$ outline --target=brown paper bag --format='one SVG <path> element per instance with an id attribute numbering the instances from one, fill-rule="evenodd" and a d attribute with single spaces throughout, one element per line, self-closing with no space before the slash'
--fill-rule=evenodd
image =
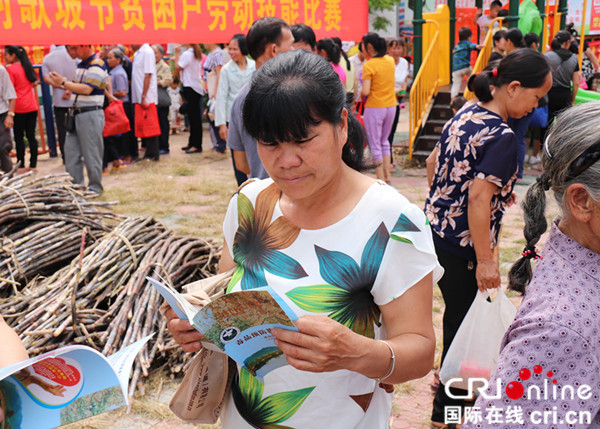
<path id="1" fill-rule="evenodd" d="M 184 420 L 195 423 L 213 424 L 217 422 L 224 403 L 229 394 L 232 382 L 237 370 L 236 363 L 225 354 L 202 348 L 194 357 L 181 384 L 170 402 L 170 408 L 176 416 Z M 183 295 L 188 301 L 199 309 L 223 295 L 228 284 L 232 277 L 234 269 L 227 272 L 191 283 L 183 287 L 187 293 Z M 165 301 L 159 309 L 163 315 L 170 306 Z"/>
<path id="2" fill-rule="evenodd" d="M 237 370 L 235 362 L 226 355 L 203 348 L 195 356 L 180 386 L 170 402 L 170 408 L 176 416 L 184 420 L 195 423 L 213 424 L 218 421 L 224 403 L 230 392 L 232 382 Z"/>

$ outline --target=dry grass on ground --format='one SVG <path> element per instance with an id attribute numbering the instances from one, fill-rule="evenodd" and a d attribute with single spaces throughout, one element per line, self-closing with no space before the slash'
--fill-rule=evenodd
<path id="1" fill-rule="evenodd" d="M 230 199 L 237 186 L 232 171 L 231 162 L 228 155 L 217 155 L 213 153 L 189 155 L 177 154 L 178 147 L 174 147 L 171 155 L 161 157 L 160 163 L 139 162 L 104 178 L 105 191 L 101 198 L 106 201 L 119 201 L 114 210 L 119 214 L 151 216 L 159 220 L 168 227 L 180 233 L 204 237 L 211 237 L 221 241 L 221 226 Z"/>

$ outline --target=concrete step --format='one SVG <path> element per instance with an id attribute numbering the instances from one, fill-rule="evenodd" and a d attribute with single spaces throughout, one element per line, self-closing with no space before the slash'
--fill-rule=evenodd
<path id="1" fill-rule="evenodd" d="M 443 128 L 447 121 L 446 119 L 429 119 L 426 123 L 424 127 L 424 133 L 430 135 L 438 135 L 438 136 L 442 134 Z"/>
<path id="2" fill-rule="evenodd" d="M 443 104 L 450 105 L 451 99 L 451 97 L 450 92 L 440 91 L 437 95 L 435 99 L 436 104 Z"/>
<path id="3" fill-rule="evenodd" d="M 431 112 L 429 118 L 434 119 L 442 119 L 447 120 L 453 117 L 453 112 L 449 104 L 433 104 Z"/>
<path id="4" fill-rule="evenodd" d="M 415 150 L 423 150 L 431 152 L 439 140 L 440 136 L 438 135 L 434 135 L 424 134 L 419 137 L 415 145 Z"/>
<path id="5" fill-rule="evenodd" d="M 417 151 L 413 151 L 413 153 L 412 155 L 414 160 L 421 162 L 425 162 L 426 160 L 429 156 L 431 152 L 432 151 L 419 150 Z"/>

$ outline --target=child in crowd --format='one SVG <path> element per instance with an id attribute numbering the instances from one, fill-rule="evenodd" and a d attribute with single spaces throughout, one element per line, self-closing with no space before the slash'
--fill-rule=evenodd
<path id="1" fill-rule="evenodd" d="M 179 127 L 179 109 L 182 103 L 181 95 L 180 80 L 178 77 L 174 77 L 170 88 L 166 88 L 171 101 L 171 104 L 169 108 L 171 133 L 176 135 Z"/>
<path id="2" fill-rule="evenodd" d="M 467 99 L 465 97 L 461 96 L 457 96 L 452 100 L 450 105 L 454 115 L 467 103 Z"/>
<path id="3" fill-rule="evenodd" d="M 487 15 L 483 14 L 483 10 L 479 8 L 476 15 L 476 22 L 480 29 L 479 39 L 479 43 L 483 43 L 485 40 L 487 34 L 490 30 L 490 26 L 492 25 L 492 21 L 498 17 L 500 12 L 502 8 L 502 3 L 498 0 L 493 0 L 490 5 L 489 14 Z M 494 28 L 499 27 L 498 23 L 494 23 Z"/>
<path id="4" fill-rule="evenodd" d="M 461 90 L 464 75 L 468 77 L 473 72 L 470 65 L 471 59 L 471 52 L 480 48 L 470 41 L 472 34 L 471 28 L 465 27 L 461 27 L 459 30 L 459 42 L 453 50 L 453 57 L 452 62 L 453 70 L 452 77 L 451 98 L 456 97 Z"/>

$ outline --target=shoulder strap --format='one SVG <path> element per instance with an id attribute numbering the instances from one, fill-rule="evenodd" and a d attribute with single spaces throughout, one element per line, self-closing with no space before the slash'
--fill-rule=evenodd
<path id="1" fill-rule="evenodd" d="M 561 59 L 563 58 L 555 52 L 554 51 L 550 51 L 551 53 L 557 57 L 560 61 L 559 65 L 556 68 L 552 70 L 552 73 L 553 77 L 559 71 L 563 64 L 566 60 L 565 59 Z"/>
<path id="2" fill-rule="evenodd" d="M 87 71 L 87 68 L 85 68 L 83 72 L 79 82 L 77 83 L 83 83 L 85 75 Z M 76 96 L 73 103 L 72 107 L 76 107 L 76 105 L 78 97 L 81 94 L 76 93 Z"/>

